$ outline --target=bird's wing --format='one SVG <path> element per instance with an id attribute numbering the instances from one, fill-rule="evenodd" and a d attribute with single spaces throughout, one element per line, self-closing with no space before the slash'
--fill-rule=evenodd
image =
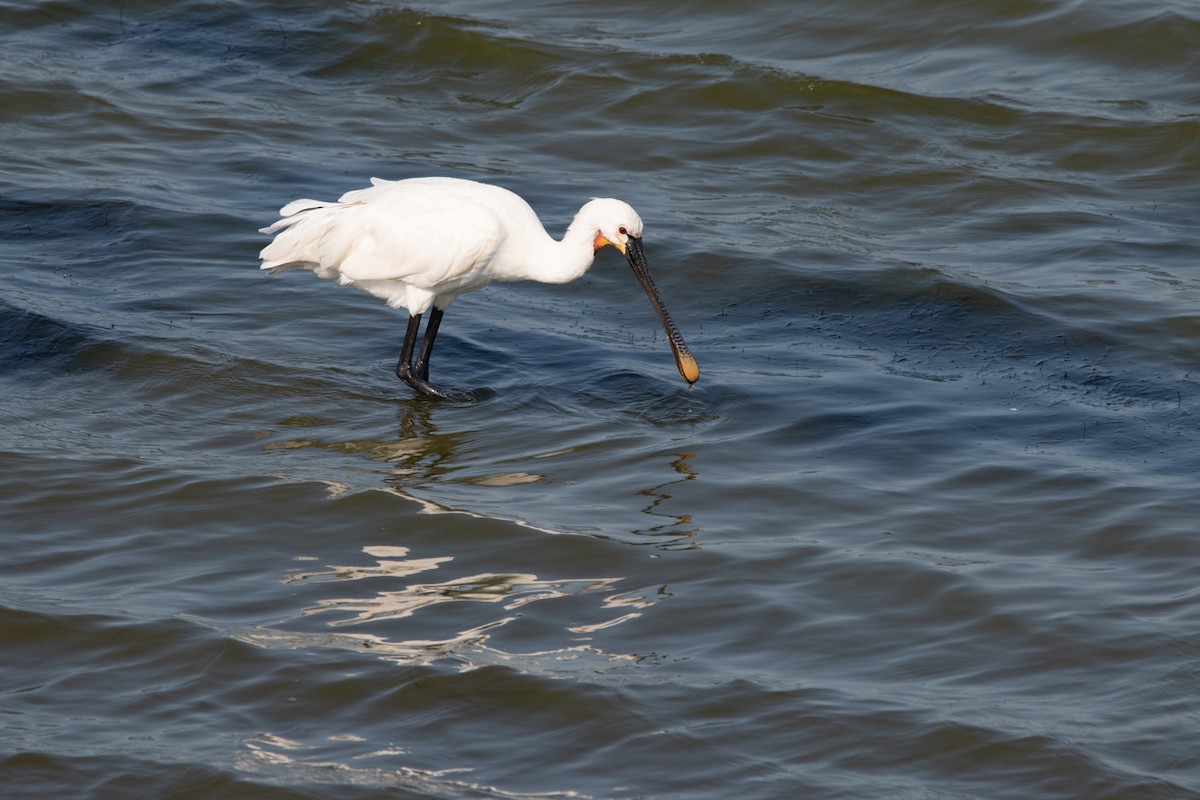
<path id="1" fill-rule="evenodd" d="M 345 278 L 354 281 L 400 281 L 432 291 L 449 283 L 458 283 L 487 267 L 491 257 L 504 239 L 504 226 L 493 208 L 456 193 L 450 187 L 413 182 L 381 183 L 375 186 L 346 194 L 337 205 L 326 210 L 330 215 L 318 245 L 320 264 L 336 268 Z"/>

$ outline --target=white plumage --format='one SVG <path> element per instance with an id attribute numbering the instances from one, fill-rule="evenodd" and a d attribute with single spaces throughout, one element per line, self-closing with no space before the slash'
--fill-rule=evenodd
<path id="1" fill-rule="evenodd" d="M 515 193 L 501 187 L 453 178 L 420 178 L 397 181 L 372 179 L 372 187 L 348 192 L 335 203 L 306 199 L 291 201 L 280 210 L 281 219 L 260 231 L 276 238 L 260 252 L 261 268 L 275 272 L 292 268 L 306 268 L 323 277 L 364 290 L 411 315 L 397 376 L 425 395 L 445 396 L 428 382 L 428 361 L 441 315 L 459 295 L 498 281 L 533 280 L 546 283 L 564 283 L 582 276 L 592 264 L 595 252 L 609 243 L 625 254 L 659 314 L 670 341 L 681 376 L 690 383 L 698 379 L 698 368 L 666 311 L 646 268 L 641 242 L 642 220 L 626 202 L 607 198 L 594 199 L 581 208 L 560 242 L 548 235 L 531 207 Z M 422 314 L 433 312 L 416 362 L 411 361 Z"/>

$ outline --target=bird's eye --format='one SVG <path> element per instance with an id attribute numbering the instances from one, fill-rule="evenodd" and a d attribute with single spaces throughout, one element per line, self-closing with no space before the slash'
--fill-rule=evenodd
<path id="1" fill-rule="evenodd" d="M 619 228 L 619 233 L 623 235 L 628 235 L 628 230 L 623 226 Z"/>

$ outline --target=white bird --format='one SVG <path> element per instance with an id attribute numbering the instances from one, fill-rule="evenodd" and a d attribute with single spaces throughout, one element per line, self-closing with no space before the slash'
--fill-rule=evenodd
<path id="1" fill-rule="evenodd" d="M 642 240 L 643 222 L 631 206 L 613 198 L 592 199 L 579 210 L 560 242 L 551 238 L 532 209 L 519 195 L 500 187 L 461 179 L 435 177 L 390 181 L 373 178 L 371 187 L 345 193 L 336 203 L 303 198 L 280 208 L 281 219 L 259 231 L 276 237 L 260 252 L 261 268 L 273 272 L 303 267 L 324 278 L 361 289 L 410 314 L 396 375 L 420 394 L 444 398 L 448 396 L 429 383 L 429 359 L 444 310 L 460 295 L 498 281 L 532 280 L 547 283 L 567 283 L 585 274 L 601 247 L 612 245 L 626 257 L 662 322 L 681 377 L 690 384 L 699 378 L 699 368 L 670 317 L 647 269 Z M 416 347 L 422 314 L 431 313 L 419 351 Z"/>

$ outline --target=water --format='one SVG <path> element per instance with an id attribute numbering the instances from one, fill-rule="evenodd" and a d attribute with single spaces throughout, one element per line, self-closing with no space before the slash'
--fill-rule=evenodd
<path id="1" fill-rule="evenodd" d="M 1200 563 L 1197 402 L 1200 14 L 1184 2 L 846 3 L 390 3 L 114 2 L 0 2 L 0 497 L 0 793 L 6 798 L 1200 798 Z M 429 173 L 493 180 L 526 196 L 557 235 L 587 196 L 621 196 L 645 218 L 649 264 L 703 371 L 694 389 L 680 382 L 653 312 L 620 257 L 609 251 L 572 286 L 504 285 L 462 298 L 446 316 L 432 373 L 436 383 L 478 395 L 470 404 L 420 401 L 391 375 L 405 320 L 366 295 L 295 273 L 268 279 L 256 269 L 262 227 L 285 201 Z"/>

